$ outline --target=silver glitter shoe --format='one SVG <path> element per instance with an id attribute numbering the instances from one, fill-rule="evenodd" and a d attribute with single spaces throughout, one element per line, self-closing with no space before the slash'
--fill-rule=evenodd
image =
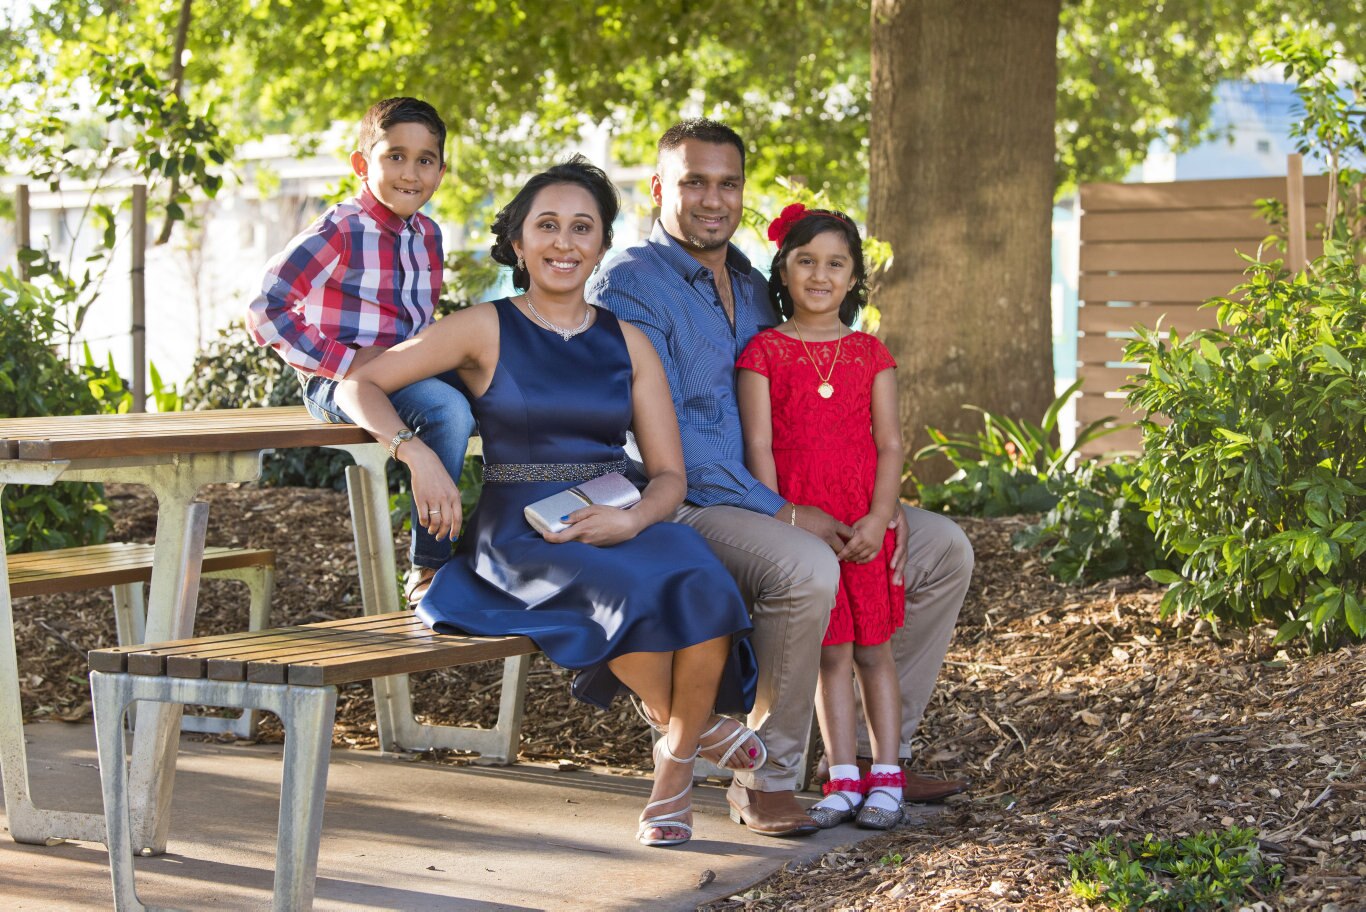
<path id="1" fill-rule="evenodd" d="M 891 830 L 901 824 L 905 816 L 903 808 L 899 805 L 892 811 L 865 803 L 858 811 L 856 817 L 857 826 L 864 829 L 879 830 Z"/>
<path id="2" fill-rule="evenodd" d="M 823 791 L 827 797 L 833 794 L 840 798 L 847 806 L 843 809 L 817 805 L 807 809 L 807 815 L 813 819 L 821 829 L 827 829 L 855 819 L 859 812 L 859 806 L 849 799 L 845 791 L 861 790 L 862 784 L 860 780 L 837 780 L 826 784 Z M 839 788 L 844 785 L 848 788 Z"/>
<path id="3" fill-rule="evenodd" d="M 872 773 L 864 781 L 867 790 L 864 804 L 856 816 L 856 825 L 862 829 L 882 830 L 892 830 L 904 821 L 905 815 L 900 794 L 890 791 L 890 787 L 904 788 L 905 779 L 904 772 L 900 771 L 896 773 Z M 878 791 L 896 800 L 895 808 L 890 810 L 869 804 L 868 799 Z"/>
<path id="4" fill-rule="evenodd" d="M 854 819 L 861 813 L 859 807 L 851 802 L 843 794 L 835 792 L 848 806 L 844 809 L 819 806 L 813 806 L 807 810 L 807 815 L 812 818 L 821 829 L 831 828 Z"/>

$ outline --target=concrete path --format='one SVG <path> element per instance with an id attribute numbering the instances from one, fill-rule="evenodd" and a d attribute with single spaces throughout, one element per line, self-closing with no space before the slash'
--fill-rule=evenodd
<path id="1" fill-rule="evenodd" d="M 705 784 L 694 791 L 696 835 L 687 847 L 651 850 L 634 842 L 635 821 L 649 792 L 647 779 L 525 765 L 501 768 L 449 767 L 358 751 L 333 751 L 319 861 L 316 910 L 437 910 L 618 909 L 683 910 L 739 892 L 792 861 L 808 859 L 875 834 L 845 826 L 804 839 L 782 840 L 757 836 L 728 821 L 723 788 Z M 225 745 L 182 738 L 168 854 L 137 860 L 139 896 L 148 904 L 194 909 L 269 909 L 281 755 L 280 745 Z M 106 910 L 113 904 L 104 846 L 77 842 L 46 848 L 13 843 L 6 832 L 0 839 L 0 900 L 5 910 Z M 26 727 L 35 800 L 40 806 L 93 811 L 101 809 L 92 726 L 49 723 Z M 934 813 L 934 808 L 914 808 L 918 821 Z"/>

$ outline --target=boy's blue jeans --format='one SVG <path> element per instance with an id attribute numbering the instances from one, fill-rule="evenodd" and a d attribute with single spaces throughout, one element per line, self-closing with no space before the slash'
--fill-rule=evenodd
<path id="1" fill-rule="evenodd" d="M 475 424 L 468 401 L 460 390 L 456 373 L 451 371 L 412 384 L 391 394 L 390 401 L 402 420 L 434 451 L 457 483 L 463 468 L 467 445 Z M 353 423 L 334 402 L 336 382 L 326 377 L 302 376 L 304 402 L 309 412 L 317 419 L 331 423 Z M 451 542 L 437 540 L 420 524 L 415 503 L 412 508 L 411 562 L 415 566 L 439 568 L 451 557 Z"/>

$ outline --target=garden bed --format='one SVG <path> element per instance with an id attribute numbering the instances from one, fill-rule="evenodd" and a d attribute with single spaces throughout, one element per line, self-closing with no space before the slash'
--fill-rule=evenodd
<path id="1" fill-rule="evenodd" d="M 1009 548 L 1020 519 L 963 520 L 977 551 L 977 572 L 941 682 L 920 734 L 920 771 L 971 777 L 975 787 L 923 828 L 898 831 L 786 871 L 713 909 L 1066 909 L 1086 906 L 1067 889 L 1067 856 L 1106 835 L 1132 839 L 1151 832 L 1166 837 L 1236 826 L 1255 828 L 1267 858 L 1284 865 L 1282 891 L 1265 899 L 1267 909 L 1362 909 L 1366 877 L 1366 646 L 1313 657 L 1278 652 L 1263 635 L 1219 639 L 1203 624 L 1174 629 L 1155 621 L 1160 591 L 1138 577 L 1085 588 L 1062 587 L 1047 578 L 1037 560 Z M 210 544 L 275 548 L 279 561 L 273 625 L 354 615 L 359 599 L 345 495 L 326 490 L 224 486 L 211 489 Z M 114 639 L 109 595 L 23 599 L 16 612 L 25 715 L 80 721 L 90 714 L 84 651 Z M 529 688 L 522 756 L 633 772 L 648 769 L 648 738 L 626 706 L 608 714 L 590 710 L 568 697 L 567 674 L 537 659 Z M 434 721 L 492 724 L 498 666 L 423 675 L 414 685 L 419 711 Z M 337 746 L 376 748 L 369 687 L 345 688 L 338 709 Z M 206 580 L 200 599 L 200 633 L 240 628 L 246 615 L 240 586 Z M 117 539 L 149 541 L 154 528 L 154 504 L 138 487 L 110 487 Z M 434 761 L 464 762 L 445 753 Z M 262 738 L 279 737 L 268 725 Z"/>

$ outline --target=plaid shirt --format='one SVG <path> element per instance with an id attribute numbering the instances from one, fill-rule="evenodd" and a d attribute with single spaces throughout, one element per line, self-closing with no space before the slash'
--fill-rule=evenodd
<path id="1" fill-rule="evenodd" d="M 736 388 L 736 360 L 755 334 L 777 323 L 763 277 L 734 245 L 728 247 L 725 279 L 731 283 L 735 301 L 735 328 L 727 319 L 716 288 L 715 277 L 657 223 L 648 239 L 628 247 L 610 261 L 589 284 L 589 298 L 642 330 L 657 350 L 667 376 L 679 424 L 688 482 L 687 500 L 696 506 L 731 505 L 773 516 L 787 501 L 755 479 L 745 466 Z"/>
<path id="2" fill-rule="evenodd" d="M 390 347 L 412 336 L 431 323 L 442 282 L 443 253 L 441 232 L 434 221 L 418 212 L 407 222 L 380 203 L 366 187 L 359 196 L 330 208 L 269 262 L 261 293 L 249 305 L 247 325 L 257 343 L 274 348 L 288 363 L 303 373 L 338 379 L 345 375 L 357 348 L 372 346 Z"/>

